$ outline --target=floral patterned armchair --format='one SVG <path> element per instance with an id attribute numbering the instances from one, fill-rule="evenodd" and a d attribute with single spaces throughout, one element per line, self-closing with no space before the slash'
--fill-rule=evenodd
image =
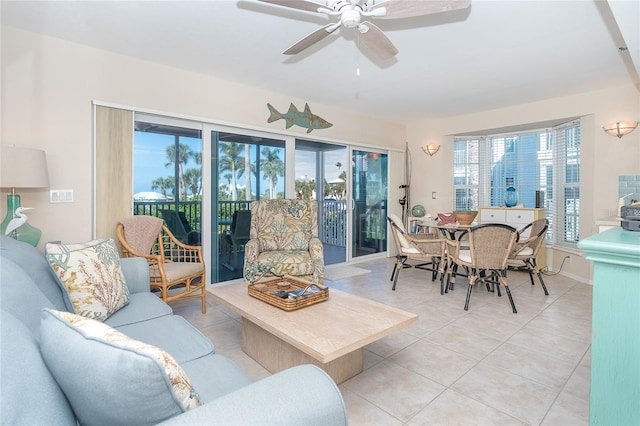
<path id="1" fill-rule="evenodd" d="M 254 201 L 251 205 L 251 222 L 250 239 L 245 246 L 244 279 L 250 282 L 254 282 L 264 277 L 289 275 L 294 276 L 317 283 L 322 283 L 324 279 L 323 245 L 318 237 L 317 202 L 313 200 L 274 199 Z"/>

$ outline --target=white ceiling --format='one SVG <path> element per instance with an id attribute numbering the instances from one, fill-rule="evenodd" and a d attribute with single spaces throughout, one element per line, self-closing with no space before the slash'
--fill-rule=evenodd
<path id="1" fill-rule="evenodd" d="M 619 28 L 607 2 L 587 0 L 575 1 L 499 1 L 473 0 L 471 8 L 416 18 L 375 21 L 401 52 L 393 59 L 381 62 L 358 46 L 354 31 L 342 28 L 321 42 L 294 57 L 282 55 L 283 50 L 315 29 L 329 22 L 326 16 L 249 0 L 183 1 L 1 1 L 1 24 L 12 26 L 143 59 L 207 74 L 278 92 L 313 103 L 336 104 L 345 108 L 402 122 L 418 117 L 454 115 L 497 108 L 598 89 L 638 81 L 638 73 L 630 61 L 638 47 L 633 31 L 640 34 L 635 17 L 631 21 L 631 31 Z M 631 42 L 632 52 L 620 52 L 618 48 Z"/>

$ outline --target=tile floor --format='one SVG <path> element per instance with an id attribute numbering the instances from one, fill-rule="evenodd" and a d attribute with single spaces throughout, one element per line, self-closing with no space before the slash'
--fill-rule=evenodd
<path id="1" fill-rule="evenodd" d="M 431 282 L 429 272 L 412 268 L 401 271 L 396 292 L 392 291 L 389 278 L 393 265 L 392 259 L 380 259 L 356 265 L 372 272 L 326 284 L 330 286 L 419 314 L 420 318 L 417 323 L 365 347 L 365 371 L 340 385 L 351 425 L 499 425 L 588 425 L 592 287 L 560 275 L 544 276 L 550 295 L 545 297 L 540 285 L 531 286 L 527 273 L 510 270 L 508 278 L 518 313 L 512 314 L 506 293 L 501 298 L 479 286 L 473 291 L 468 312 L 463 310 L 467 280 L 458 278 L 457 288 L 448 295 L 440 295 L 439 282 Z M 201 315 L 198 302 L 182 301 L 171 304 L 175 312 L 185 317 L 213 341 L 217 352 L 230 357 L 256 380 L 271 374 L 242 352 L 239 316 L 209 298 L 207 315 Z"/>

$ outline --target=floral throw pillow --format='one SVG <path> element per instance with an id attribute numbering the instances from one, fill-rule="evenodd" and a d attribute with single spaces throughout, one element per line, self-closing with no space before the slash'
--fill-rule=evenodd
<path id="1" fill-rule="evenodd" d="M 64 294 L 68 309 L 82 316 L 102 321 L 129 303 L 129 291 L 121 269 L 118 250 L 112 238 L 90 241 L 86 243 L 72 244 L 46 243 L 45 250 L 47 259 Z"/>
<path id="2" fill-rule="evenodd" d="M 200 397 L 193 387 L 185 372 L 172 356 L 158 347 L 135 340 L 101 322 L 70 313 L 46 309 L 42 312 L 41 329 L 41 353 L 48 367 L 65 394 L 78 418 L 80 424 L 155 424 L 201 405 Z"/>

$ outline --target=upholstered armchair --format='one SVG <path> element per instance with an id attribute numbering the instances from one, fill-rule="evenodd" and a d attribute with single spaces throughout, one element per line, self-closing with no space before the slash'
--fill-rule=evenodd
<path id="1" fill-rule="evenodd" d="M 323 246 L 318 236 L 317 208 L 319 204 L 314 200 L 273 199 L 256 201 L 251 204 L 251 218 L 250 239 L 245 246 L 245 260 L 243 272 L 244 279 L 250 282 L 254 282 L 264 277 L 289 275 L 294 276 L 317 283 L 322 283 L 324 279 L 324 269 Z"/>

